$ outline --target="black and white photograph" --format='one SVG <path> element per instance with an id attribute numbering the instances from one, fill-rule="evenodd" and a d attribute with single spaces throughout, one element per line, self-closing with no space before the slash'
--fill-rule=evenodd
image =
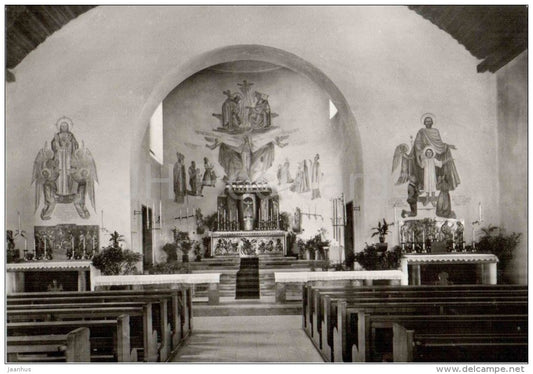
<path id="1" fill-rule="evenodd" d="M 511 5 L 475 4 L 408 5 L 232 4 L 4 5 L 5 78 L 4 87 L 4 373 L 35 373 L 82 369 L 133 370 L 142 365 L 156 365 L 155 370 L 197 370 L 188 364 L 233 364 L 224 370 L 255 370 L 257 364 L 293 364 L 263 370 L 356 370 L 373 373 L 389 369 L 428 372 L 528 372 L 528 3 Z"/>

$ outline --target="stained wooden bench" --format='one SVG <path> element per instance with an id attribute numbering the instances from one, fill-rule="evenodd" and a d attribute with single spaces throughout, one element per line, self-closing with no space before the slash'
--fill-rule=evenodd
<path id="1" fill-rule="evenodd" d="M 59 361 L 74 362 L 90 362 L 90 333 L 88 328 L 77 328 L 64 335 L 46 335 L 24 336 L 13 336 L 7 337 L 7 362 L 55 362 Z"/>
<path id="2" fill-rule="evenodd" d="M 431 362 L 444 362 L 448 357 L 453 356 L 455 362 L 528 362 L 528 331 L 512 329 L 512 325 L 508 327 L 504 316 L 497 316 L 490 326 L 480 325 L 479 321 L 471 321 L 466 329 L 462 329 L 458 333 L 458 329 L 448 325 L 446 329 L 441 328 L 436 331 L 435 326 L 429 326 L 418 321 L 408 321 L 393 324 L 393 361 L 398 362 L 410 362 L 414 361 Z M 527 315 L 523 315 L 522 323 L 527 323 Z M 481 321 L 485 318 L 481 316 Z"/>

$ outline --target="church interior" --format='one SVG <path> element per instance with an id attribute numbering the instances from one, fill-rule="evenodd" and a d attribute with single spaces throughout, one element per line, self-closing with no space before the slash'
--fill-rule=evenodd
<path id="1" fill-rule="evenodd" d="M 6 6 L 5 131 L 5 350 L 7 363 L 112 362 L 298 362 L 528 363 L 528 196 L 527 192 L 528 98 L 528 6 L 150 6 L 10 5 Z"/>

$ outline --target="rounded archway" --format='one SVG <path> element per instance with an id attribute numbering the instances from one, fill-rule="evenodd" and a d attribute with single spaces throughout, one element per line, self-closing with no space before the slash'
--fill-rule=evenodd
<path id="1" fill-rule="evenodd" d="M 142 150 L 142 140 L 147 128 L 151 116 L 160 103 L 180 84 L 199 72 L 214 66 L 237 61 L 251 61 L 264 62 L 285 68 L 306 78 L 324 92 L 337 110 L 334 120 L 335 125 L 331 127 L 332 131 L 338 132 L 341 144 L 337 146 L 341 150 L 343 167 L 341 185 L 347 202 L 352 201 L 354 207 L 360 207 L 363 203 L 363 166 L 362 149 L 356 120 L 344 96 L 338 88 L 323 72 L 299 57 L 289 52 L 272 47 L 257 45 L 237 45 L 220 48 L 198 56 L 191 60 L 181 64 L 177 64 L 175 68 L 167 73 L 154 88 L 144 105 L 141 114 L 133 129 L 134 141 L 131 152 L 131 164 L 133 169 L 137 163 L 136 158 Z M 358 218 L 353 223 L 352 232 L 357 236 L 363 226 L 363 220 Z M 138 183 L 144 183 L 134 178 L 139 173 L 132 172 L 131 186 L 133 190 Z M 132 211 L 137 209 L 132 204 Z"/>

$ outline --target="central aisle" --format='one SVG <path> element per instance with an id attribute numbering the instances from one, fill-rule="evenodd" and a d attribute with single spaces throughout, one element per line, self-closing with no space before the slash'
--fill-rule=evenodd
<path id="1" fill-rule="evenodd" d="M 194 317 L 193 328 L 193 334 L 186 343 L 178 352 L 173 361 L 178 362 L 323 362 L 321 357 L 301 327 L 302 323 L 302 317 L 297 315 L 277 315 L 273 316 L 242 316 L 208 317 Z"/>

